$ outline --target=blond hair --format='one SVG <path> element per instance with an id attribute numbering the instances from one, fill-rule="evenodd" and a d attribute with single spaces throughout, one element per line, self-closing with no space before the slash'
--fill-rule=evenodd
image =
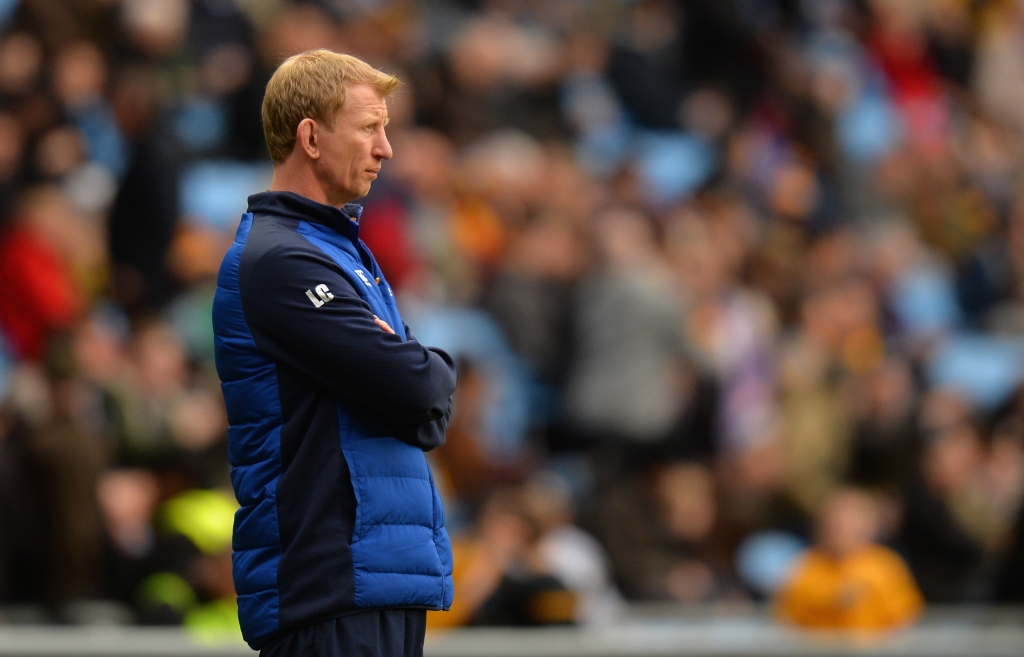
<path id="1" fill-rule="evenodd" d="M 288 58 L 281 64 L 268 83 L 262 106 L 262 118 L 267 146 L 274 163 L 284 162 L 293 150 L 299 123 L 306 118 L 311 118 L 333 129 L 335 118 L 345 105 L 347 97 L 347 86 L 351 84 L 368 84 L 379 91 L 386 97 L 394 93 L 402 82 L 396 77 L 378 70 L 358 58 L 324 49 L 318 49 L 301 53 Z"/>

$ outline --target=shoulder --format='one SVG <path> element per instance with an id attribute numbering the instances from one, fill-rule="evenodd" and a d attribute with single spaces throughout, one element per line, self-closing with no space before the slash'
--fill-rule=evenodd
<path id="1" fill-rule="evenodd" d="M 240 267 L 240 275 L 262 272 L 286 273 L 297 265 L 301 267 L 303 263 L 329 267 L 334 264 L 323 252 L 298 232 L 298 220 L 258 215 L 254 219 L 241 256 Z"/>
<path id="2" fill-rule="evenodd" d="M 889 573 L 896 572 L 903 572 L 908 570 L 903 558 L 895 551 L 883 545 L 873 545 L 865 550 L 861 555 L 862 560 L 870 567 Z"/>
<path id="3" fill-rule="evenodd" d="M 814 573 L 827 570 L 834 570 L 835 564 L 834 560 L 820 549 L 812 547 L 804 552 L 804 554 L 795 562 L 794 574 L 806 575 L 809 573 Z"/>
<path id="4" fill-rule="evenodd" d="M 297 232 L 299 222 L 293 219 L 282 218 L 270 215 L 257 215 L 253 217 L 251 227 L 245 241 L 245 246 L 242 257 L 243 262 L 253 263 L 261 260 L 269 255 L 279 257 L 284 256 L 293 251 L 301 251 L 311 246 Z"/>
<path id="5" fill-rule="evenodd" d="M 250 300 L 266 300 L 276 294 L 298 290 L 314 289 L 317 284 L 328 283 L 332 291 L 339 291 L 347 296 L 356 293 L 335 261 L 297 231 L 298 221 L 269 216 L 256 216 L 240 258 L 238 273 L 240 288 L 244 297 Z"/>

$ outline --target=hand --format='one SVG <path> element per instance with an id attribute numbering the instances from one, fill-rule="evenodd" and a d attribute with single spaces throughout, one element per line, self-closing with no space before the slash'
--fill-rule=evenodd
<path id="1" fill-rule="evenodd" d="M 395 334 L 395 332 L 387 323 L 387 322 L 379 318 L 378 316 L 374 315 L 374 322 L 379 326 L 386 332 L 390 334 Z"/>

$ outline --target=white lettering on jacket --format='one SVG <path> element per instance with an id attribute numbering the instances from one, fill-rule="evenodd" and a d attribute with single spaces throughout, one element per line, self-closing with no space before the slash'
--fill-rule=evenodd
<path id="1" fill-rule="evenodd" d="M 330 291 L 326 284 L 320 284 L 314 288 L 317 296 L 314 295 L 312 290 L 307 290 L 306 293 L 307 297 L 311 300 L 315 307 L 319 308 L 329 301 L 333 299 L 334 295 Z"/>

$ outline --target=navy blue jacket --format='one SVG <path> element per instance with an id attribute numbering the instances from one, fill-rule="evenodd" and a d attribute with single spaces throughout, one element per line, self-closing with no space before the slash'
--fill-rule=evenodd
<path id="1" fill-rule="evenodd" d="M 442 506 L 423 452 L 443 444 L 455 385 L 455 366 L 445 353 L 423 347 L 411 337 L 398 312 L 392 292 L 368 249 L 358 239 L 359 205 L 339 210 L 286 191 L 254 194 L 220 270 L 213 312 L 217 366 L 229 418 L 229 455 L 233 487 L 241 507 L 234 518 L 234 575 L 243 637 L 256 650 L 283 632 L 356 610 L 401 607 L 448 609 L 452 599 L 452 560 Z M 376 315 L 396 331 L 390 335 L 374 322 Z"/>

